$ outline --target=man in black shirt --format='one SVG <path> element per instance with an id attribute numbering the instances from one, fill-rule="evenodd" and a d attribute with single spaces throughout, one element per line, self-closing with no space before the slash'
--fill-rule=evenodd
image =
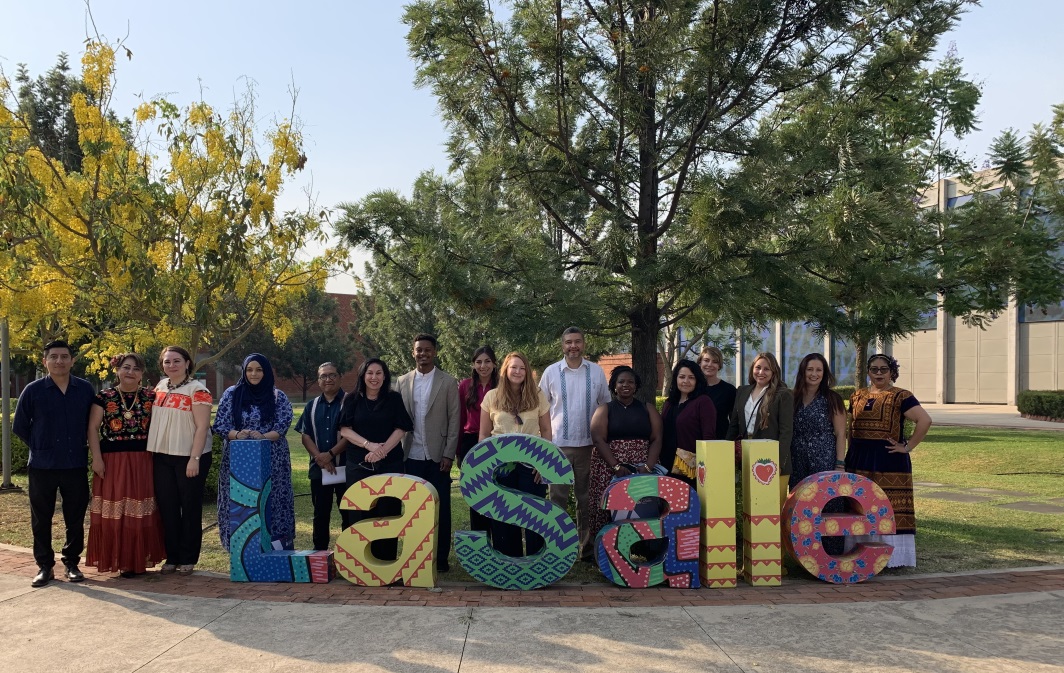
<path id="1" fill-rule="evenodd" d="M 34 557 L 40 570 L 31 583 L 34 588 L 44 586 L 54 578 L 55 557 L 52 547 L 52 522 L 55 510 L 57 491 L 62 497 L 62 508 L 66 532 L 62 555 L 66 578 L 73 583 L 85 580 L 78 566 L 84 546 L 84 518 L 90 497 L 87 474 L 88 461 L 87 428 L 89 414 L 95 392 L 87 380 L 70 375 L 74 351 L 64 340 L 54 340 L 45 345 L 43 362 L 48 376 L 31 383 L 24 389 L 18 401 L 13 426 L 14 433 L 29 446 L 29 494 Z"/>
<path id="2" fill-rule="evenodd" d="M 340 386 L 340 377 L 337 366 L 330 361 L 320 365 L 318 369 L 318 385 L 323 393 L 306 406 L 296 426 L 296 430 L 301 433 L 302 443 L 311 456 L 309 474 L 313 511 L 313 542 L 315 550 L 325 550 L 329 547 L 331 514 L 334 502 L 339 507 L 346 488 L 345 480 L 323 486 L 323 473 L 336 474 L 336 468 L 345 466 L 347 440 L 339 436 L 338 420 L 346 392 Z M 345 512 L 341 510 L 341 521 L 346 521 Z"/>

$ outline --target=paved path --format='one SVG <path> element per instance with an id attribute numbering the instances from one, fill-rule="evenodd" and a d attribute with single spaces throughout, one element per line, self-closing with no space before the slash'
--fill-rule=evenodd
<path id="1" fill-rule="evenodd" d="M 0 649 L 6 673 L 47 671 L 169 673 L 188 671 L 454 671 L 709 672 L 809 673 L 827 671 L 1064 672 L 1064 567 L 954 575 L 879 577 L 861 585 L 840 588 L 802 578 L 785 578 L 783 587 L 724 590 L 627 589 L 566 585 L 530 592 L 503 592 L 472 584 L 445 584 L 438 590 L 356 587 L 341 579 L 326 585 L 235 584 L 214 573 L 161 577 L 156 572 L 130 581 L 90 572 L 82 585 L 57 581 L 40 590 L 29 587 L 33 566 L 30 551 L 0 545 Z"/>
<path id="2" fill-rule="evenodd" d="M 805 673 L 839 671 L 927 671 L 1015 673 L 1064 671 L 1064 591 L 876 603 L 595 608 L 407 607 L 348 605 L 329 606 L 222 598 L 210 599 L 119 589 L 116 582 L 57 583 L 34 591 L 23 576 L 0 574 L 0 619 L 5 673 L 48 671 L 170 673 L 189 671 L 286 671 L 493 672 L 718 672 Z"/>
<path id="3" fill-rule="evenodd" d="M 1024 418 L 1019 414 L 1017 407 L 1010 405 L 943 404 L 930 404 L 922 403 L 936 425 L 947 425 L 1044 430 L 1064 431 L 1064 423 L 1041 421 Z"/>

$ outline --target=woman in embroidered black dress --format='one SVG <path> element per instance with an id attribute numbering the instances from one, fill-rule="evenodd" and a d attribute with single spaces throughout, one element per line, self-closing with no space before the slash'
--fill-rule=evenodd
<path id="1" fill-rule="evenodd" d="M 88 441 L 92 455 L 93 483 L 86 565 L 95 567 L 102 572 L 119 572 L 124 578 L 143 573 L 165 557 L 162 524 L 155 497 L 152 457 L 147 451 L 147 439 L 155 393 L 153 389 L 141 386 L 145 365 L 144 357 L 135 353 L 125 353 L 111 360 L 116 373 L 116 386 L 97 393 L 89 416 Z"/>

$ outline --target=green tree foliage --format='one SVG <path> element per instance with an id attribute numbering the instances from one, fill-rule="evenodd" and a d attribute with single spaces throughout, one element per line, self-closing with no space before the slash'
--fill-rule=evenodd
<path id="1" fill-rule="evenodd" d="M 258 352 L 267 356 L 273 366 L 276 378 L 295 380 L 300 386 L 304 403 L 309 389 L 317 381 L 317 367 L 324 362 L 334 362 L 341 373 L 351 369 L 355 362 L 350 324 L 341 324 L 338 301 L 319 287 L 311 286 L 304 293 L 289 298 L 282 312 L 291 323 L 291 331 L 280 344 L 270 330 L 263 326 L 256 330 L 240 345 L 245 352 Z"/>
<path id="2" fill-rule="evenodd" d="M 727 323 L 764 319 L 780 300 L 802 292 L 794 256 L 804 252 L 800 240 L 779 231 L 727 230 L 731 223 L 759 217 L 757 200 L 725 201 L 696 228 L 690 218 L 697 187 L 709 181 L 726 182 L 742 158 L 757 156 L 776 129 L 761 124 L 791 93 L 880 68 L 884 46 L 900 40 L 910 46 L 905 59 L 924 59 L 967 4 L 964 0 L 901 0 L 887 5 L 856 0 L 831 2 L 651 0 L 627 3 L 586 0 L 539 0 L 490 4 L 481 0 L 422 0 L 407 7 L 408 43 L 418 67 L 418 83 L 433 90 L 450 131 L 449 151 L 456 171 L 456 216 L 428 238 L 409 221 L 382 210 L 352 212 L 343 227 L 352 242 L 380 251 L 385 240 L 403 240 L 432 249 L 434 282 L 447 284 L 478 316 L 480 305 L 508 303 L 521 321 L 557 334 L 567 322 L 577 322 L 610 339 L 629 341 L 635 367 L 645 380 L 654 380 L 659 331 L 707 304 Z M 757 192 L 750 184 L 739 197 Z"/>

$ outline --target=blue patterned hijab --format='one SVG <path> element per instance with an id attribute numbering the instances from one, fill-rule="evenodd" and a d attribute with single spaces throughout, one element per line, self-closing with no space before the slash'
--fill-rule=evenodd
<path id="1" fill-rule="evenodd" d="M 251 407 L 258 407 L 261 417 L 261 422 L 265 427 L 272 424 L 276 416 L 275 379 L 272 366 L 266 357 L 258 353 L 252 353 L 243 360 L 241 380 L 233 387 L 233 415 L 234 427 L 241 428 L 243 424 L 243 412 L 250 413 Z M 263 379 L 256 385 L 251 384 L 247 379 L 246 372 L 248 365 L 253 361 L 259 363 L 263 370 Z"/>

